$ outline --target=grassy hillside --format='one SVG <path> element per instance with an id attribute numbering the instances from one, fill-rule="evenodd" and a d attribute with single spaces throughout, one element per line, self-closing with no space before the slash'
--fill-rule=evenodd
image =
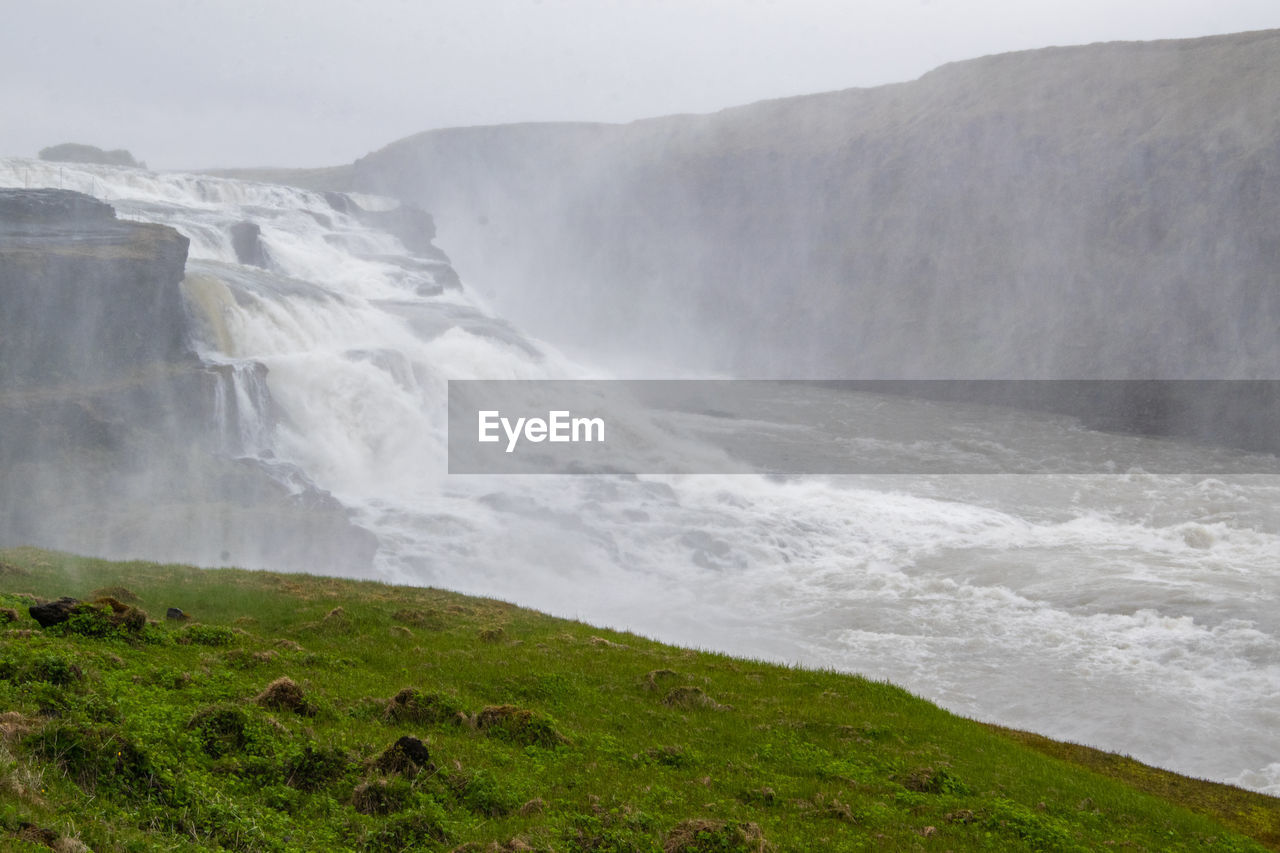
<path id="1" fill-rule="evenodd" d="M 7 850 L 402 850 L 709 851 L 1105 849 L 1236 851 L 1280 849 L 1280 801 L 1147 768 L 1132 761 L 963 720 L 891 686 L 845 675 L 776 666 L 687 650 L 549 617 L 500 602 L 443 592 L 316 577 L 97 561 L 21 548 L 0 554 L 0 771 L 0 848 Z M 107 600 L 45 630 L 27 614 L 33 598 Z M 166 619 L 168 608 L 181 608 L 187 619 Z"/>

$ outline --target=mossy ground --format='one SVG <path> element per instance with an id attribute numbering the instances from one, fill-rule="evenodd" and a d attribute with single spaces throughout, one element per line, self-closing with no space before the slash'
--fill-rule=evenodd
<path id="1" fill-rule="evenodd" d="M 304 851 L 330 850 L 779 851 L 902 850 L 1161 850 L 1238 851 L 1279 849 L 1280 800 L 1161 772 L 1119 757 L 1000 730 L 951 715 L 890 685 L 835 673 L 790 668 L 687 650 L 450 592 L 306 576 L 101 561 L 22 549 L 0 552 L 0 606 L 19 615 L 0 629 L 0 796 L 0 849 L 77 849 L 74 838 L 96 851 L 171 850 Z M 26 615 L 27 596 L 107 596 L 147 611 L 156 623 L 138 627 L 135 619 L 104 632 L 102 619 L 82 618 L 77 629 L 42 629 Z M 166 620 L 170 606 L 184 610 L 190 621 Z"/>

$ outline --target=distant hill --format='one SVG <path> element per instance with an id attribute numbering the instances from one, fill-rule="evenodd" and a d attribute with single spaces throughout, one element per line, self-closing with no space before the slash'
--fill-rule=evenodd
<path id="1" fill-rule="evenodd" d="M 499 311 L 553 341 L 617 357 L 760 376 L 1138 378 L 1280 378 L 1280 30 L 1187 40 L 1048 48 L 948 64 L 913 82 L 762 102 L 709 115 L 670 116 L 623 125 L 541 124 L 436 130 L 401 140 L 334 174 L 351 188 L 408 198 L 436 214 L 444 244 L 464 277 L 493 295 Z"/>
<path id="2" fill-rule="evenodd" d="M 42 149 L 38 154 L 39 158 L 47 161 L 83 163 L 145 168 L 146 164 L 135 159 L 130 152 L 124 149 L 118 149 L 107 151 L 92 145 L 76 143 L 66 143 Z"/>

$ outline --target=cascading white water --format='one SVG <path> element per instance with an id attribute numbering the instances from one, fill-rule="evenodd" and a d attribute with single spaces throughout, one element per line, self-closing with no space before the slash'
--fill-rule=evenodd
<path id="1" fill-rule="evenodd" d="M 396 240 L 332 208 L 322 195 L 287 188 L 196 176 L 0 160 L 0 186 L 64 186 L 104 197 L 124 217 L 170 224 L 193 240 L 184 293 L 197 321 L 204 359 L 227 368 L 222 409 L 234 453 L 273 457 L 298 468 L 357 512 L 359 522 L 380 537 L 379 569 L 391 581 L 449 586 L 688 644 L 887 678 L 958 712 L 1118 751 L 1189 773 L 1280 794 L 1280 571 L 1280 477 L 1255 475 L 1207 477 L 1145 474 L 808 478 L 780 481 L 751 476 L 507 478 L 446 476 L 445 387 L 450 378 L 582 378 L 593 372 L 509 327 L 466 291 L 428 295 L 394 258 L 406 252 Z M 271 270 L 236 265 L 229 227 L 247 219 L 259 224 Z M 1116 439 L 1075 431 L 1076 451 L 1105 458 Z M 1170 453 L 1171 443 L 1131 439 L 1139 460 Z M 922 418 L 920 406 L 880 402 L 886 417 Z M 1022 439 L 1033 455 L 1045 417 L 1029 418 Z M 269 406 L 255 364 L 265 364 Z M 994 447 L 998 436 L 973 439 Z"/>

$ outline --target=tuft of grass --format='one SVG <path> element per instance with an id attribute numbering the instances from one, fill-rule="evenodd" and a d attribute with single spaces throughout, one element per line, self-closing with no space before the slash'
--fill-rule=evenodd
<path id="1" fill-rule="evenodd" d="M 662 846 L 663 853 L 765 853 L 773 848 L 765 839 L 760 827 L 754 823 L 738 823 L 701 819 L 682 821 L 667 836 Z"/>
<path id="2" fill-rule="evenodd" d="M 411 790 L 407 782 L 398 778 L 392 779 L 378 778 L 373 780 L 362 782 L 353 789 L 351 800 L 352 807 L 360 814 L 374 816 L 388 815 L 404 810 L 408 802 Z"/>
<path id="3" fill-rule="evenodd" d="M 140 639 L 147 625 L 147 615 L 144 611 L 122 603 L 112 598 L 102 598 L 90 603 L 82 603 L 75 607 L 67 620 L 45 629 L 57 635 L 73 634 L 89 638 L 104 639 L 113 638 Z"/>
<path id="4" fill-rule="evenodd" d="M 931 767 L 916 768 L 895 778 L 906 790 L 918 793 L 941 794 L 964 794 L 969 792 L 964 784 L 945 766 L 935 768 Z"/>
<path id="5" fill-rule="evenodd" d="M 551 719 L 529 710 L 509 705 L 487 706 L 476 715 L 475 724 L 478 729 L 491 736 L 519 745 L 552 748 L 568 743 L 568 739 L 557 731 Z"/>
<path id="6" fill-rule="evenodd" d="M 188 645 L 192 644 L 211 647 L 227 647 L 232 645 L 235 640 L 234 630 L 224 626 L 214 626 L 197 623 L 190 623 L 180 631 L 175 633 L 174 637 L 176 642 Z"/>
<path id="7" fill-rule="evenodd" d="M 723 705 L 717 702 L 705 693 L 701 688 L 694 686 L 680 686 L 670 690 L 663 698 L 663 704 L 672 708 L 691 709 L 730 710 L 729 706 Z"/>
<path id="8" fill-rule="evenodd" d="M 265 708 L 287 711 L 304 716 L 314 716 L 315 708 L 308 700 L 301 686 L 287 676 L 282 676 L 271 683 L 255 697 L 255 702 Z"/>
<path id="9" fill-rule="evenodd" d="M 188 723 L 188 727 L 196 733 L 204 753 L 212 758 L 219 758 L 227 754 L 240 752 L 247 746 L 249 721 L 247 713 L 239 706 L 232 704 L 221 704 L 202 709 L 195 714 Z"/>
<path id="10" fill-rule="evenodd" d="M 130 605 L 136 605 L 142 601 L 141 597 L 125 586 L 119 585 L 97 588 L 88 595 L 92 600 L 111 599 Z"/>
<path id="11" fill-rule="evenodd" d="M 466 719 L 466 715 L 460 703 L 454 698 L 436 693 L 425 693 L 411 687 L 406 687 L 396 693 L 387 703 L 383 715 L 386 722 L 394 724 L 435 724 L 448 722 L 457 723 Z"/>

